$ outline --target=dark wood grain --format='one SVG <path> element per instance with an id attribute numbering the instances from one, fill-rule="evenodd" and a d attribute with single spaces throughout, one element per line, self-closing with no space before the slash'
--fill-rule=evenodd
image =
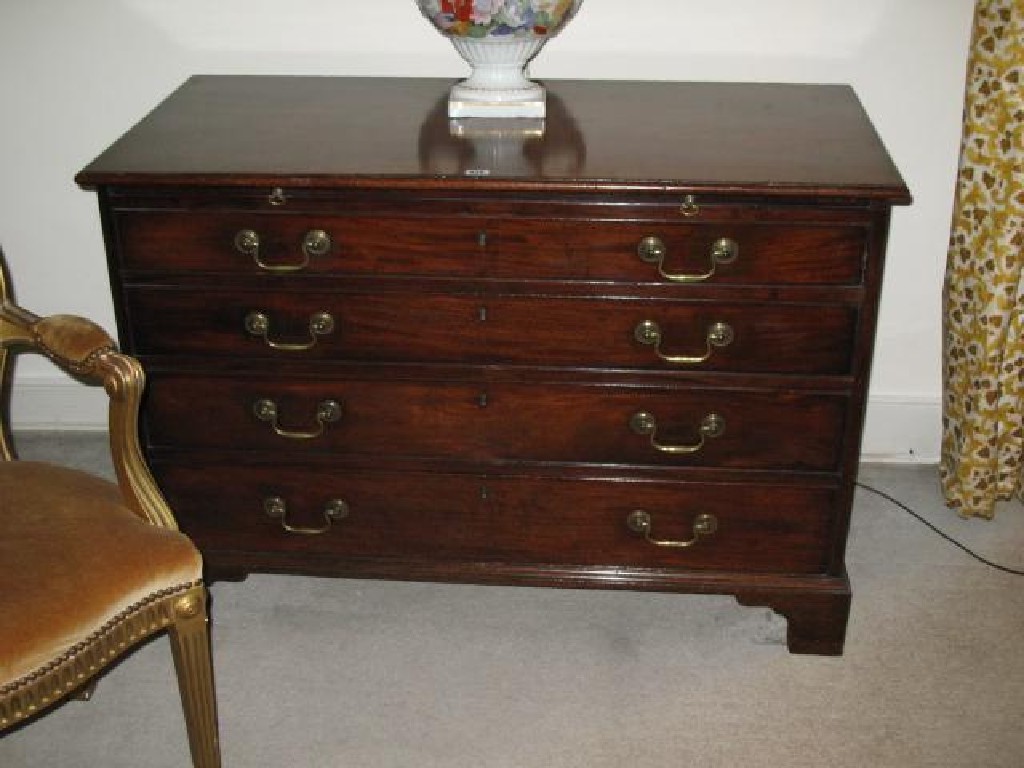
<path id="1" fill-rule="evenodd" d="M 524 138 L 521 153 L 484 153 L 454 136 L 444 111 L 450 80 L 423 79 L 226 76 L 196 76 L 77 176 L 80 184 L 224 184 L 254 186 L 393 186 L 406 182 L 420 186 L 433 183 L 449 188 L 495 188 L 561 190 L 593 189 L 626 184 L 636 188 L 707 190 L 867 198 L 908 203 L 908 192 L 851 89 L 845 86 L 563 81 L 547 81 L 551 108 L 543 138 Z"/>

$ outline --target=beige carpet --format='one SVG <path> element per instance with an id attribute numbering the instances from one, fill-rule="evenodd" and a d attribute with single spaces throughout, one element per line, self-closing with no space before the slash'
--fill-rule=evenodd
<path id="1" fill-rule="evenodd" d="M 1024 580 L 977 563 L 880 498 L 858 493 L 848 558 L 854 597 L 846 654 L 840 658 L 791 656 L 782 645 L 785 623 L 765 609 L 741 607 L 730 598 L 351 581 L 269 576 L 214 586 L 214 646 L 225 766 L 242 768 L 323 767 L 483 768 L 877 767 L 1019 768 L 1024 765 Z M 188 755 L 166 639 L 145 647 L 108 674 L 90 703 L 73 702 L 0 740 L 0 767 L 55 766 L 186 766 Z M 1008 504 L 994 523 L 960 521 L 940 506 L 934 467 L 865 466 L 861 478 L 910 503 L 955 536 L 1000 562 L 1024 567 L 1024 509 Z M 99 445 L 93 437 L 68 436 L 59 441 L 72 460 L 89 466 Z M 48 455 L 57 450 L 51 437 L 29 436 L 22 455 Z"/>

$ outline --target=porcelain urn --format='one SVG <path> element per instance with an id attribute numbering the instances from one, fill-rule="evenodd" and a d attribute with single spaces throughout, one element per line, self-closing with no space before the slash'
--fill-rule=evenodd
<path id="1" fill-rule="evenodd" d="M 450 117 L 498 117 L 543 118 L 546 110 L 544 87 L 529 79 L 528 65 L 548 40 L 559 32 L 578 10 L 584 0 L 416 0 L 421 12 L 447 38 L 472 68 L 472 76 L 452 87 L 448 110 Z"/>

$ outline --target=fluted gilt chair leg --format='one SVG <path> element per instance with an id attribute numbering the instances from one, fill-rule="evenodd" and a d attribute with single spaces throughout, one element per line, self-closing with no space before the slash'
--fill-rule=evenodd
<path id="1" fill-rule="evenodd" d="M 209 634 L 206 591 L 202 584 L 177 597 L 173 605 L 175 620 L 169 629 L 169 634 L 192 756 L 195 768 L 220 768 L 221 762 Z"/>

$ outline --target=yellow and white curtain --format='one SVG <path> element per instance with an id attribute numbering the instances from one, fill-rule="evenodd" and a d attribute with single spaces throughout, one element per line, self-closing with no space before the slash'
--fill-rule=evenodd
<path id="1" fill-rule="evenodd" d="M 944 401 L 941 475 L 947 503 L 964 516 L 992 517 L 996 502 L 1024 495 L 1024 257 L 1024 0 L 978 0 L 967 73 L 963 137 L 955 208 L 947 260 L 944 315 Z"/>

